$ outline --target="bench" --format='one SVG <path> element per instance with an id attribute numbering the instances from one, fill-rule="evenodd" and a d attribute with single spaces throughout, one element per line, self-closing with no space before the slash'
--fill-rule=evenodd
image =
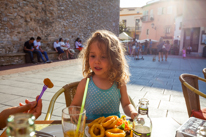
<path id="1" fill-rule="evenodd" d="M 23 53 L 24 52 L 20 53 L 14 53 L 0 54 L 0 66 L 10 65 L 19 64 L 31 63 L 30 57 L 28 53 Z M 56 51 L 47 51 L 47 54 L 50 60 L 57 60 L 58 54 Z M 32 54 L 34 55 L 34 59 L 37 63 L 37 56 L 36 54 Z M 63 57 L 63 59 L 66 59 L 66 54 L 64 54 Z M 75 56 L 73 57 L 77 58 L 77 54 L 79 53 L 75 53 Z M 43 56 L 44 58 L 44 55 Z"/>

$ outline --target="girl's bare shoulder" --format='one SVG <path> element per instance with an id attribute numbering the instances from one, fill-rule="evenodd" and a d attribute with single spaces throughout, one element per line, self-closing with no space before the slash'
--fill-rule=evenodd
<path id="1" fill-rule="evenodd" d="M 78 86 L 85 86 L 86 84 L 87 78 L 83 78 L 80 82 Z"/>

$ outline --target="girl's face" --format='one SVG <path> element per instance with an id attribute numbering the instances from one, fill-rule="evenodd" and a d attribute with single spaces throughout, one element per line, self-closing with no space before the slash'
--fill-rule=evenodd
<path id="1" fill-rule="evenodd" d="M 93 42 L 90 46 L 89 57 L 89 63 L 90 67 L 93 71 L 95 74 L 96 75 L 100 77 L 105 78 L 107 77 L 107 75 L 109 68 L 109 61 L 106 53 L 106 49 L 104 45 L 102 48 L 102 50 L 97 47 L 101 44 L 100 43 L 96 41 L 97 42 Z"/>

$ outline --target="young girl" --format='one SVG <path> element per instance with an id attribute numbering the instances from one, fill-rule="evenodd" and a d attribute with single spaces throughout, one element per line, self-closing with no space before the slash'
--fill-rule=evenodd
<path id="1" fill-rule="evenodd" d="M 130 116 L 133 119 L 137 114 L 134 108 L 130 102 L 127 92 L 126 83 L 129 79 L 128 65 L 127 65 L 122 46 L 119 41 L 117 37 L 112 33 L 108 31 L 104 30 L 99 30 L 94 33 L 88 40 L 86 46 L 82 52 L 83 58 L 83 74 L 86 78 L 83 79 L 82 79 L 77 88 L 77 90 L 73 100 L 70 106 L 81 106 L 85 86 L 87 77 L 91 79 L 89 83 L 85 107 L 86 111 L 87 120 L 94 119 L 104 116 L 106 117 L 111 115 L 115 115 L 120 116 L 119 107 L 121 101 L 122 107 L 126 115 Z"/>
<path id="2" fill-rule="evenodd" d="M 183 47 L 182 52 L 183 59 L 186 58 L 186 49 L 187 48 Z"/>

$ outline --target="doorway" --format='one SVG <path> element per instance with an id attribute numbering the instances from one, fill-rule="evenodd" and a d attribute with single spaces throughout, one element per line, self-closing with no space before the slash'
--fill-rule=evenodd
<path id="1" fill-rule="evenodd" d="M 192 47 L 192 52 L 198 52 L 199 42 L 200 28 L 188 28 L 184 30 L 184 41 L 183 45 L 186 49 L 189 45 L 190 46 Z"/>

